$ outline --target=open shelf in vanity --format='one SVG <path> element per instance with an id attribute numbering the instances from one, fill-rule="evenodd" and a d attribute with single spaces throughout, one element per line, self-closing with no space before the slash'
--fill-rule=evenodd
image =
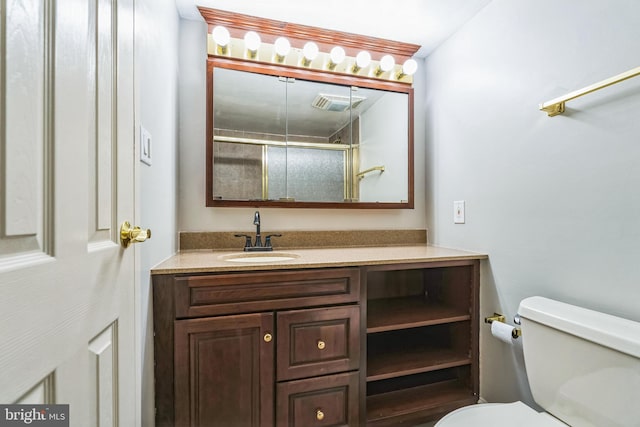
<path id="1" fill-rule="evenodd" d="M 364 276 L 366 288 L 366 375 L 365 379 L 367 426 L 388 426 L 436 419 L 455 408 L 478 402 L 478 306 L 479 264 L 477 260 L 458 260 L 405 265 L 367 266 Z"/>

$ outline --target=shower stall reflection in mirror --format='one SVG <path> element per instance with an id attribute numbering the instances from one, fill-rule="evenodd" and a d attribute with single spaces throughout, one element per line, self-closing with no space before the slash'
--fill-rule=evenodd
<path id="1" fill-rule="evenodd" d="M 230 132 L 223 132 L 216 129 L 214 152 L 214 179 L 216 183 L 214 198 L 232 200 L 288 200 L 318 202 L 342 202 L 357 199 L 359 191 L 356 179 L 353 179 L 353 171 L 358 171 L 357 139 L 358 131 L 353 132 L 353 144 L 319 144 L 300 142 L 289 143 L 262 139 L 237 138 L 229 137 Z M 353 122 L 353 130 L 357 129 L 358 119 Z M 332 140 L 341 140 L 339 133 Z"/>

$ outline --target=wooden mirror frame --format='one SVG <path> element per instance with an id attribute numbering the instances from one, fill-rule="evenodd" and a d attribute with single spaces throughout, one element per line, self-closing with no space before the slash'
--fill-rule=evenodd
<path id="1" fill-rule="evenodd" d="M 206 207 L 269 207 L 292 208 L 371 209 L 414 209 L 414 102 L 413 89 L 410 84 L 361 76 L 267 63 L 213 55 L 209 55 L 207 60 L 206 97 Z M 330 202 L 251 200 L 227 200 L 214 198 L 213 189 L 214 126 L 213 121 L 213 73 L 216 65 L 243 71 L 265 74 L 275 74 L 300 79 L 351 86 L 359 86 L 409 94 L 408 125 L 408 163 L 407 168 L 408 190 L 408 200 L 404 202 Z M 198 8 L 208 25 L 209 33 L 216 25 L 223 25 L 232 33 L 241 34 L 250 30 L 257 31 L 266 42 L 273 42 L 278 36 L 285 36 L 294 44 L 302 44 L 310 40 L 314 41 L 323 49 L 327 51 L 333 46 L 342 46 L 349 56 L 355 56 L 358 51 L 365 49 L 379 56 L 391 54 L 399 61 L 403 61 L 413 56 L 421 46 L 347 33 L 334 31 L 249 16 L 215 9 Z"/>

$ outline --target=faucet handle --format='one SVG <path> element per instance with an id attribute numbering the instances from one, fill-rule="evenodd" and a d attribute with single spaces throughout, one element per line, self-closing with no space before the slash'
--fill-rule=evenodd
<path id="1" fill-rule="evenodd" d="M 236 234 L 233 236 L 238 237 L 244 237 L 245 239 L 245 245 L 244 247 L 246 251 L 246 248 L 250 248 L 252 246 L 251 241 L 251 236 L 250 236 L 246 234 Z"/>
<path id="2" fill-rule="evenodd" d="M 265 247 L 272 247 L 271 241 L 271 237 L 280 237 L 283 235 L 281 234 L 270 234 L 272 235 L 267 235 L 265 238 Z"/>

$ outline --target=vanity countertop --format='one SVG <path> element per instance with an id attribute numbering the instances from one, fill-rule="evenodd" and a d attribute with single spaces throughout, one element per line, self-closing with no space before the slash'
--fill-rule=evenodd
<path id="1" fill-rule="evenodd" d="M 271 254 L 275 256 L 282 253 L 295 254 L 297 258 L 284 261 L 266 262 L 257 261 L 240 263 L 224 260 L 236 254 L 240 257 L 244 256 L 248 253 L 240 251 L 200 250 L 182 251 L 154 267 L 151 271 L 151 275 L 189 273 L 200 273 L 265 270 L 359 266 L 385 264 L 398 264 L 487 258 L 486 254 L 426 245 L 413 245 L 409 246 L 352 247 L 344 248 L 296 249 L 276 250 Z"/>

